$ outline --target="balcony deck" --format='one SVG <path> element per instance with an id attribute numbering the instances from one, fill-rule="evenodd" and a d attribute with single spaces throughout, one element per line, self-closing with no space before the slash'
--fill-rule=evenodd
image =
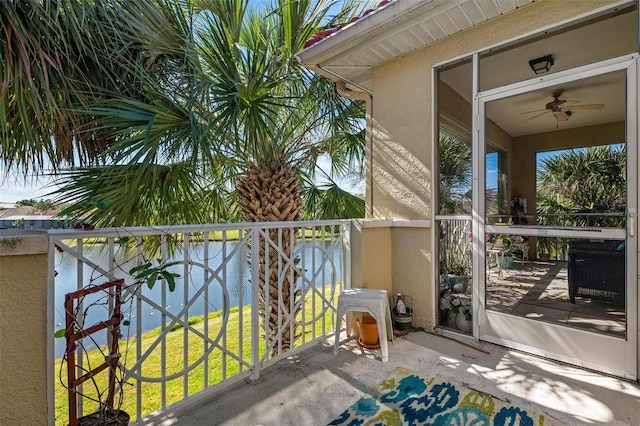
<path id="1" fill-rule="evenodd" d="M 570 425 L 600 424 L 636 425 L 640 415 L 640 386 L 634 383 L 554 362 L 491 344 L 419 332 L 412 332 L 398 338 L 390 346 L 389 363 L 381 363 L 378 350 L 363 353 L 354 340 L 342 344 L 338 358 L 333 356 L 332 338 L 263 370 L 260 382 L 256 384 L 238 383 L 153 422 L 157 425 L 324 425 L 337 417 L 364 394 L 369 392 L 393 370 L 400 366 L 456 382 L 553 417 Z"/>

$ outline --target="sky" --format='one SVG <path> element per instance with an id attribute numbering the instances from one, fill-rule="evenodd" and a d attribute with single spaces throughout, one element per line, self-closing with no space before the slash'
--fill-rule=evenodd
<path id="1" fill-rule="evenodd" d="M 14 203 L 20 200 L 29 199 L 42 199 L 53 198 L 47 195 L 47 194 L 56 188 L 51 187 L 45 188 L 45 186 L 51 184 L 51 178 L 45 177 L 35 180 L 30 179 L 25 184 L 24 178 L 20 177 L 16 180 L 15 176 L 11 174 L 5 177 L 3 170 L 0 174 L 2 177 L 0 183 L 0 203 Z"/>
<path id="2" fill-rule="evenodd" d="M 14 174 L 10 174 L 1 181 L 0 186 L 0 203 L 14 203 L 21 200 L 30 199 L 49 199 L 53 198 L 50 193 L 56 190 L 59 186 L 54 185 L 51 177 L 42 177 L 38 179 L 32 179 L 25 183 L 23 178 L 19 177 L 16 181 Z M 354 182 L 350 180 L 339 180 L 336 181 L 341 188 L 357 195 L 364 192 L 364 181 Z M 325 155 L 319 159 L 318 166 L 328 172 L 331 166 L 330 160 Z M 0 176 L 4 176 L 3 171 L 0 171 Z"/>

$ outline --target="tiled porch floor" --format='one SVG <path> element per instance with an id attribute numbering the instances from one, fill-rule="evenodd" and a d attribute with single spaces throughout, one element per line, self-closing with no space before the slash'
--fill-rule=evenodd
<path id="1" fill-rule="evenodd" d="M 609 301 L 597 298 L 577 297 L 575 305 L 570 303 L 569 299 L 566 262 L 556 261 L 544 262 L 534 261 L 522 263 L 517 262 L 509 269 L 503 269 L 500 278 L 495 268 L 490 270 L 489 281 L 487 288 L 487 305 L 493 310 L 536 319 L 607 334 L 624 338 L 626 318 L 624 308 Z"/>
<path id="2" fill-rule="evenodd" d="M 570 425 L 614 424 L 619 425 L 638 425 L 640 420 L 640 388 L 638 384 L 553 362 L 487 343 L 480 343 L 457 336 L 448 337 L 422 332 L 411 332 L 390 344 L 389 363 L 381 363 L 378 351 L 362 351 L 354 340 L 342 344 L 338 358 L 333 355 L 332 338 L 263 371 L 259 383 L 252 385 L 242 382 L 225 389 L 155 423 L 162 426 L 175 425 L 187 426 L 218 425 L 325 425 L 365 394 L 370 391 L 394 369 L 399 366 L 457 382 L 488 393 L 496 397 L 518 403 L 529 409 L 543 412 Z"/>

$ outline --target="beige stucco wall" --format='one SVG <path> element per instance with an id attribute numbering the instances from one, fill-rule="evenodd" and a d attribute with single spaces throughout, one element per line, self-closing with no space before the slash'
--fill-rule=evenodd
<path id="1" fill-rule="evenodd" d="M 413 315 L 412 326 L 428 329 L 433 329 L 436 325 L 429 309 L 425 309 L 426 303 L 434 297 L 435 289 L 432 266 L 433 262 L 433 250 L 431 249 L 432 235 L 430 228 L 397 228 L 392 228 L 392 241 L 393 253 L 391 260 L 393 275 L 392 280 L 394 293 L 400 293 L 411 296 Z"/>
<path id="2" fill-rule="evenodd" d="M 410 219 L 429 219 L 433 221 L 433 186 L 434 167 L 433 146 L 434 124 L 432 118 L 432 68 L 436 65 L 524 35 L 605 6 L 614 1 L 574 1 L 566 8 L 566 2 L 542 0 L 443 40 L 409 55 L 404 56 L 375 68 L 372 73 L 374 106 L 373 117 L 372 181 L 367 188 L 372 200 L 372 217 L 377 218 Z M 433 244 L 435 232 L 433 228 L 415 232 L 401 228 L 391 228 L 392 255 L 390 269 L 392 274 L 393 292 L 401 291 L 411 295 L 414 300 L 414 325 L 432 329 L 435 322 L 435 298 Z M 511 141 L 498 129 L 490 129 L 486 135 L 508 151 Z M 371 267 L 371 261 L 362 254 L 363 270 Z"/>
<path id="3" fill-rule="evenodd" d="M 351 234 L 352 287 L 359 287 L 385 289 L 390 296 L 399 293 L 411 296 L 413 304 L 413 325 L 419 327 L 434 327 L 426 309 L 418 308 L 420 302 L 416 300 L 426 289 L 435 289 L 431 284 L 431 275 L 423 271 L 430 271 L 432 251 L 425 248 L 430 244 L 431 234 L 430 228 L 422 226 L 411 226 L 401 221 L 402 226 L 394 225 L 393 221 L 379 220 L 354 221 Z M 414 270 L 416 265 L 420 265 L 419 271 Z"/>
<path id="4" fill-rule="evenodd" d="M 439 80 L 438 95 L 438 105 L 441 113 L 445 114 L 456 122 L 471 129 L 472 123 L 472 108 L 471 104 L 445 83 Z M 492 121 L 488 120 L 485 129 L 486 138 L 490 141 L 491 144 L 507 152 L 511 150 L 511 136 L 500 127 Z"/>
<path id="5" fill-rule="evenodd" d="M 388 226 L 379 226 L 375 222 L 361 221 L 354 221 L 352 226 L 351 239 L 352 247 L 351 254 L 352 266 L 351 283 L 352 287 L 363 288 L 374 288 L 387 290 L 387 292 L 392 292 L 391 258 L 392 254 L 391 231 Z"/>
<path id="6" fill-rule="evenodd" d="M 28 236 L 22 235 L 0 236 L 0 425 L 47 425 L 47 420 L 47 285 L 48 251 L 47 235 L 41 234 Z"/>

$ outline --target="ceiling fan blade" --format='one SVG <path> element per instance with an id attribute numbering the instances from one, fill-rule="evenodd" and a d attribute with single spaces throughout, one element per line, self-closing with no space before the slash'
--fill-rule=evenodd
<path id="1" fill-rule="evenodd" d="M 546 109 L 542 109 L 540 110 L 535 110 L 523 112 L 520 114 L 527 114 L 532 113 L 545 112 L 550 110 Z"/>
<path id="2" fill-rule="evenodd" d="M 549 110 L 545 110 L 545 111 L 541 113 L 526 119 L 521 122 L 522 123 L 532 120 L 546 114 L 547 113 L 552 111 Z"/>
<path id="3" fill-rule="evenodd" d="M 602 109 L 604 108 L 604 104 L 589 104 L 585 105 L 577 105 L 569 107 L 573 110 L 595 110 Z"/>

